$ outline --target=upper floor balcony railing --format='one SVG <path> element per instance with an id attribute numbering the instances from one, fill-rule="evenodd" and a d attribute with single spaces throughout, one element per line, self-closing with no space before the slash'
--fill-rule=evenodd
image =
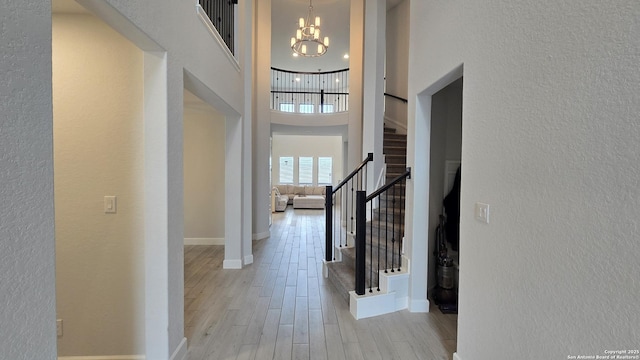
<path id="1" fill-rule="evenodd" d="M 235 6 L 238 2 L 238 0 L 199 0 L 199 3 L 224 41 L 232 54 L 235 54 L 234 48 L 235 18 Z"/>
<path id="2" fill-rule="evenodd" d="M 297 72 L 279 69 L 271 67 L 271 109 L 284 112 L 301 113 L 329 113 L 344 112 L 348 110 L 349 81 L 349 69 L 324 72 Z"/>

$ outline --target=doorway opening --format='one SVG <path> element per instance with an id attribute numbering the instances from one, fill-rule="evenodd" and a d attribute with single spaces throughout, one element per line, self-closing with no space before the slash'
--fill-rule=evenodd
<path id="1" fill-rule="evenodd" d="M 220 112 L 186 89 L 184 93 L 183 128 L 184 225 L 184 330 L 190 346 L 193 347 L 194 334 L 205 331 L 206 321 L 209 317 L 205 314 L 216 300 L 215 294 L 202 291 L 210 281 L 216 270 L 221 270 L 224 257 L 225 233 L 225 149 L 226 143 L 225 116 Z"/>
<path id="2" fill-rule="evenodd" d="M 457 277 L 459 266 L 459 235 L 460 201 L 461 154 L 462 144 L 462 96 L 463 78 L 460 77 L 431 96 L 430 152 L 429 175 L 429 255 L 433 254 L 429 269 L 429 289 L 432 289 L 430 298 L 436 303 L 442 312 L 449 313 L 457 313 Z"/>

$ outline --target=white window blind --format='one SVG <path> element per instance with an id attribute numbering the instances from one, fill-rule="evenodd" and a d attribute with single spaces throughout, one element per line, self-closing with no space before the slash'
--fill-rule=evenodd
<path id="1" fill-rule="evenodd" d="M 298 167 L 299 177 L 298 184 L 313 184 L 313 157 L 299 157 L 299 162 Z"/>
<path id="2" fill-rule="evenodd" d="M 314 104 L 300 104 L 299 107 L 299 112 L 302 113 L 314 113 Z"/>
<path id="3" fill-rule="evenodd" d="M 279 180 L 280 184 L 293 184 L 293 169 L 294 165 L 293 161 L 293 157 L 280 157 L 279 160 L 280 167 L 279 170 Z"/>
<path id="4" fill-rule="evenodd" d="M 294 112 L 294 110 L 295 108 L 293 103 L 280 103 L 279 105 L 280 109 L 279 110 L 283 112 Z"/>
<path id="5" fill-rule="evenodd" d="M 333 113 L 334 111 L 334 105 L 332 104 L 323 104 L 322 107 L 322 112 L 325 113 Z"/>
<path id="6" fill-rule="evenodd" d="M 318 185 L 328 185 L 332 184 L 332 157 L 318 157 Z"/>

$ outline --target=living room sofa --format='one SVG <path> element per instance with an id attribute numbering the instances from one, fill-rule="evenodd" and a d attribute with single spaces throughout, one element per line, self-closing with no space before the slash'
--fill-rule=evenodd
<path id="1" fill-rule="evenodd" d="M 305 186 L 287 185 L 275 185 L 272 190 L 272 195 L 275 199 L 275 211 L 284 211 L 287 205 L 293 205 L 293 208 L 324 209 L 326 188 L 325 186 Z"/>

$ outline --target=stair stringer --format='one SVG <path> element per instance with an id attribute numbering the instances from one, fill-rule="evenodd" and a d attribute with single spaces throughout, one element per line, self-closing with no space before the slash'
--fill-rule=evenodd
<path id="1" fill-rule="evenodd" d="M 390 272 L 386 273 L 382 269 L 380 272 L 380 291 L 374 290 L 373 294 L 367 292 L 363 295 L 358 295 L 353 291 L 349 291 L 350 312 L 355 319 L 360 319 L 382 315 L 409 308 L 408 307 L 409 299 L 409 292 L 410 264 L 409 259 L 404 256 L 402 257 L 403 265 L 401 271 Z"/>

